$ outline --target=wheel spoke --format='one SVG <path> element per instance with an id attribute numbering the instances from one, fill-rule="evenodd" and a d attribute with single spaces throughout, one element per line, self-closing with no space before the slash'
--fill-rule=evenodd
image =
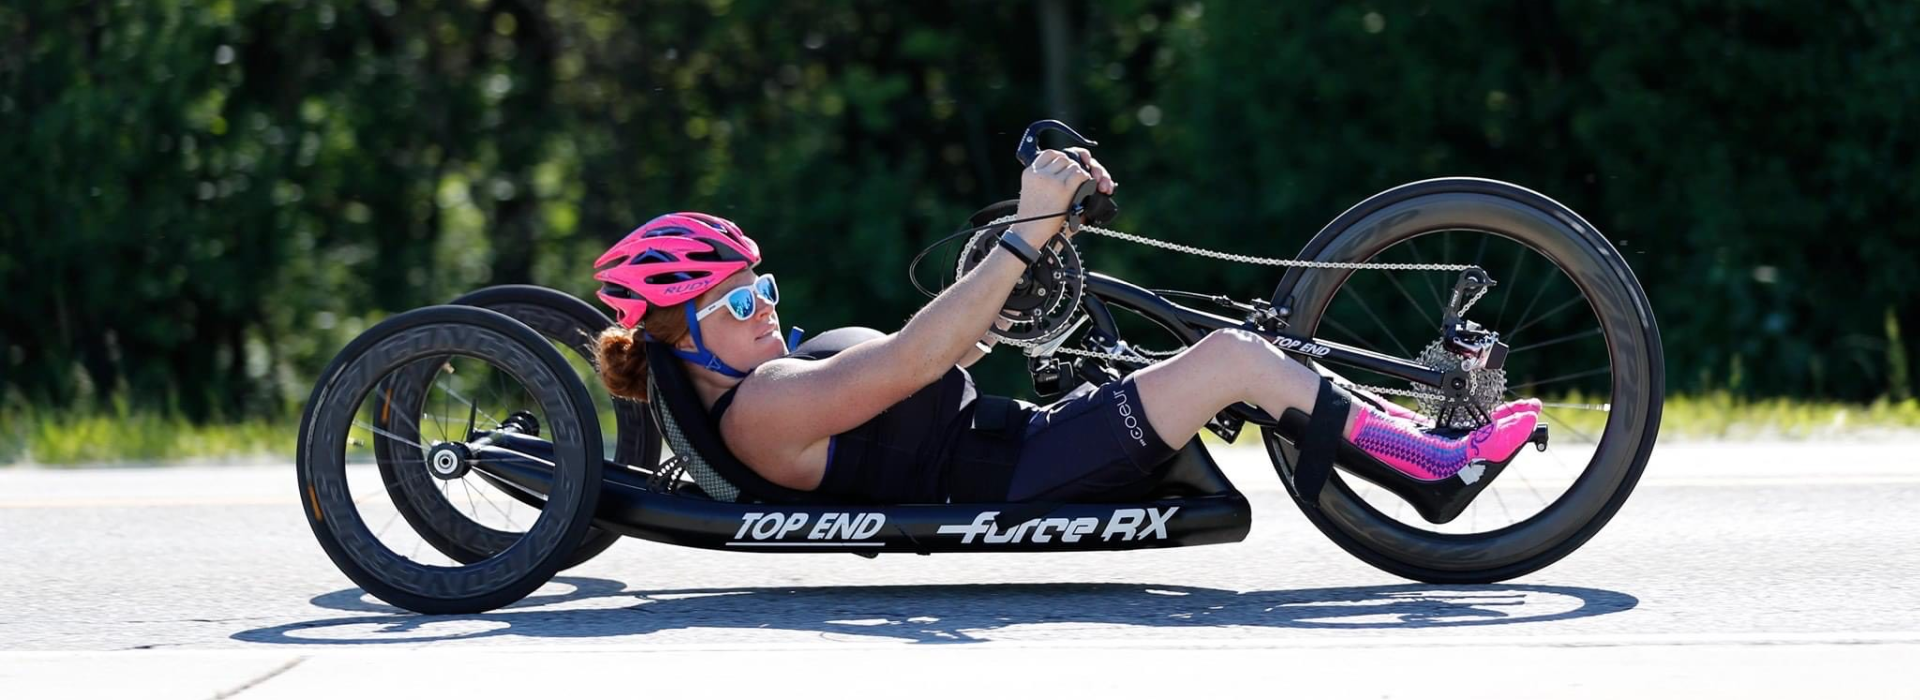
<path id="1" fill-rule="evenodd" d="M 1585 300 L 1583 296 L 1575 296 L 1551 310 L 1547 312 L 1507 334 L 1510 337 L 1517 336 L 1527 328 L 1540 322 L 1554 317 L 1554 316 L 1575 304 Z"/>
<path id="2" fill-rule="evenodd" d="M 1602 333 L 1603 329 L 1597 327 L 1592 329 L 1571 334 L 1550 340 L 1524 346 L 1510 351 L 1508 356 L 1526 351 L 1554 345 Z"/>
<path id="3" fill-rule="evenodd" d="M 1543 402 L 1542 406 L 1551 407 L 1564 408 L 1578 410 L 1586 410 L 1608 412 L 1611 410 L 1611 403 L 1593 404 L 1561 403 L 1555 402 Z"/>
<path id="4" fill-rule="evenodd" d="M 1545 410 L 1543 403 L 1543 408 L 1541 412 L 1542 416 L 1554 419 L 1559 426 L 1592 443 L 1597 444 L 1598 440 L 1589 435 L 1580 431 L 1551 413 Z M 1511 389 L 1507 389 L 1505 393 L 1517 399 L 1523 398 Z"/>
<path id="5" fill-rule="evenodd" d="M 479 524 L 477 513 L 477 504 L 475 503 L 473 494 L 465 479 L 462 478 L 458 480 L 464 491 L 469 502 L 469 512 L 470 520 Z"/>
<path id="6" fill-rule="evenodd" d="M 1542 380 L 1536 380 L 1513 386 L 1508 388 L 1508 393 L 1513 394 L 1518 398 L 1526 398 L 1513 393 L 1517 390 L 1532 387 L 1539 387 L 1558 382 L 1587 377 L 1612 371 L 1612 366 L 1608 365 L 1588 370 L 1561 375 Z"/>
<path id="7" fill-rule="evenodd" d="M 451 413 L 451 404 L 445 391 L 443 392 L 442 405 L 443 409 L 441 415 L 445 415 Z M 441 424 L 443 441 L 449 439 L 446 423 L 442 420 Z M 443 362 L 442 367 L 446 369 L 446 374 L 452 374 L 452 368 L 450 359 Z M 436 377 L 436 382 L 440 381 L 440 377 Z"/>
<path id="8" fill-rule="evenodd" d="M 447 387 L 439 386 L 441 390 L 455 399 L 478 411 L 481 416 L 485 417 L 491 422 L 496 425 L 503 423 L 482 409 L 478 408 L 478 405 L 461 394 Z"/>
<path id="9" fill-rule="evenodd" d="M 429 446 L 392 433 L 361 421 L 357 420 L 353 422 L 355 426 L 368 430 L 382 436 L 425 450 L 431 449 Z"/>
<path id="10" fill-rule="evenodd" d="M 430 421 L 435 424 L 445 426 L 457 424 L 457 422 L 443 415 L 428 413 L 422 413 L 420 417 L 424 420 L 420 424 Z M 458 441 L 453 438 L 458 437 L 448 430 L 442 430 L 444 440 L 451 441 Z"/>
<path id="11" fill-rule="evenodd" d="M 1368 316 L 1382 329 L 1386 331 L 1390 339 L 1405 357 L 1413 355 L 1393 332 L 1371 308 L 1366 302 L 1362 295 L 1355 294 L 1352 298 L 1357 301 Z"/>
<path id="12" fill-rule="evenodd" d="M 1522 328 L 1526 327 L 1528 319 L 1531 318 L 1531 313 L 1546 290 L 1551 285 L 1555 278 L 1550 270 L 1523 311 L 1519 322 Z M 1510 332 L 1506 335 L 1510 336 L 1516 334 Z"/>
<path id="13" fill-rule="evenodd" d="M 1427 313 L 1420 311 L 1420 305 L 1399 281 L 1398 276 L 1391 273 L 1385 273 L 1386 280 L 1396 288 L 1409 304 L 1413 311 L 1422 317 L 1425 318 Z M 1435 314 L 1442 313 L 1439 309 L 1435 309 Z M 1436 324 L 1438 319 L 1436 316 Z"/>
<path id="14" fill-rule="evenodd" d="M 1514 279 L 1509 284 L 1515 286 L 1509 288 L 1517 288 L 1517 283 L 1521 278 L 1520 273 L 1527 258 L 1526 253 L 1529 249 L 1525 246 L 1516 244 L 1516 251 L 1515 260 L 1512 266 Z M 1512 299 L 1515 295 L 1502 292 L 1500 309 L 1497 316 L 1494 328 L 1502 328 L 1506 311 Z"/>
<path id="15" fill-rule="evenodd" d="M 1353 345 L 1365 347 L 1371 344 L 1365 341 L 1364 337 L 1342 324 L 1330 318 L 1325 321 L 1346 336 Z"/>
<path id="16" fill-rule="evenodd" d="M 403 413 L 394 413 L 385 422 L 392 423 L 397 421 L 401 423 L 398 427 L 403 429 L 410 430 L 412 434 L 424 438 L 423 432 L 418 421 L 410 419 Z M 411 442 L 405 438 L 399 437 L 389 433 L 384 436 L 425 449 L 431 448 L 421 443 Z"/>
<path id="17" fill-rule="evenodd" d="M 1430 295 L 1434 299 L 1434 308 L 1444 308 L 1445 304 L 1435 286 L 1431 274 L 1420 275 L 1425 282 Z M 1417 238 L 1406 241 L 1405 246 L 1416 264 L 1426 264 L 1418 253 Z"/>
<path id="18" fill-rule="evenodd" d="M 1560 427 L 1568 430 L 1589 443 L 1598 444 L 1599 440 L 1574 427 L 1569 423 L 1543 408 L 1541 415 L 1554 419 Z"/>
<path id="19" fill-rule="evenodd" d="M 481 499 L 485 501 L 499 513 L 503 516 L 509 526 L 516 528 L 519 527 L 510 514 L 509 514 L 496 503 L 493 498 L 486 496 L 483 489 Z M 465 476 L 461 479 L 465 484 Z"/>
<path id="20" fill-rule="evenodd" d="M 1536 498 L 1541 504 L 1541 510 L 1543 511 L 1551 505 L 1531 482 L 1524 472 L 1518 475 L 1521 481 Z"/>
<path id="21" fill-rule="evenodd" d="M 392 524 L 399 516 L 399 511 L 397 508 L 375 534 L 376 539 L 383 537 L 385 532 L 390 528 Z"/>
<path id="22" fill-rule="evenodd" d="M 1545 453 L 1564 469 L 1579 471 L 1585 471 L 1582 469 L 1577 469 L 1572 465 L 1568 464 L 1564 459 L 1561 459 L 1557 450 L 1549 449 Z"/>

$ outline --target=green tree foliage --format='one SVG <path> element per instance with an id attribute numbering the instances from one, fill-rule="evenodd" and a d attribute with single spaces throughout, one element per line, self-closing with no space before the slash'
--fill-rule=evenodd
<path id="1" fill-rule="evenodd" d="M 979 206 L 1015 194 L 1012 136 L 1052 104 L 1071 104 L 1123 184 L 1121 227 L 1194 244 L 1268 256 L 1291 255 L 1324 222 L 1370 193 L 1417 178 L 1467 173 L 1516 181 L 1568 203 L 1613 237 L 1654 297 L 1676 389 L 1724 387 L 1738 365 L 1742 392 L 1860 398 L 1911 390 L 1894 328 L 1920 328 L 1914 227 L 1902 215 L 1920 203 L 1918 5 L 1909 2 L 1375 3 L 1066 2 L 1072 99 L 1049 99 L 1036 5 L 1013 3 L 610 2 L 603 0 L 128 0 L 100 3 L 30 0 L 0 7 L 0 277 L 0 370 L 10 399 L 64 407 L 116 394 L 204 418 L 284 409 L 345 339 L 381 316 L 492 283 L 532 281 L 586 295 L 591 256 L 636 224 L 660 212 L 700 208 L 737 219 L 759 238 L 795 305 L 785 319 L 815 329 L 855 323 L 893 328 L 922 302 L 901 273 L 910 255 Z M 1097 266 L 1151 283 L 1265 296 L 1278 276 L 1269 271 L 1089 242 Z"/>

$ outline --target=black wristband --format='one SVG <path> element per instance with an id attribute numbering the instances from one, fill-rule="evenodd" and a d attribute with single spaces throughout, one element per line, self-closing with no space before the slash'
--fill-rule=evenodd
<path id="1" fill-rule="evenodd" d="M 1031 267 L 1040 257 L 1040 252 L 1025 241 L 1010 228 L 1002 233 L 998 240 L 999 246 L 1006 249 L 1022 260 L 1025 265 Z"/>

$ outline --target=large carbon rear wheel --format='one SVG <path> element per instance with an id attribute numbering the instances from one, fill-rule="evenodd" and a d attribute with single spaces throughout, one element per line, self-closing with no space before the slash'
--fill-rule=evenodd
<path id="1" fill-rule="evenodd" d="M 319 543 L 342 572 L 367 592 L 388 603 L 421 613 L 450 614 L 488 611 L 519 600 L 549 580 L 578 550 L 591 522 L 601 486 L 602 444 L 591 398 L 559 351 L 543 336 L 499 313 L 473 307 L 441 306 L 416 310 L 387 319 L 351 342 L 323 372 L 306 407 L 296 456 L 302 506 Z M 486 472 L 489 451 L 474 448 L 474 436 L 509 427 L 553 442 L 548 487 L 536 496 L 541 506 L 533 509 L 511 499 L 477 498 L 470 514 L 492 509 L 503 517 L 493 525 L 512 539 L 487 557 L 471 561 L 451 560 L 425 544 L 423 534 L 395 527 L 403 509 L 383 485 L 377 465 L 388 457 L 373 447 L 375 435 L 421 452 L 438 468 L 444 489 L 469 472 Z M 411 375 L 423 363 L 432 363 L 432 414 L 410 413 L 390 398 L 396 386 L 414 386 Z M 434 440 L 403 438 L 401 433 L 424 436 L 419 424 L 432 419 L 440 425 Z"/>
<path id="2" fill-rule="evenodd" d="M 1658 433 L 1664 384 L 1662 349 L 1657 328 L 1645 293 L 1618 252 L 1590 223 L 1546 196 L 1507 183 L 1471 178 L 1450 178 L 1412 183 L 1374 196 L 1339 217 L 1312 240 L 1299 257 L 1319 261 L 1478 265 L 1499 282 L 1465 317 L 1500 333 L 1513 349 L 1503 372 L 1476 375 L 1476 388 L 1484 380 L 1489 400 L 1542 399 L 1553 439 L 1545 455 L 1526 448 L 1459 517 L 1441 526 L 1428 523 L 1383 489 L 1337 470 L 1315 508 L 1301 504 L 1309 520 L 1348 552 L 1387 572 L 1432 583 L 1485 583 L 1517 577 L 1554 563 L 1588 541 L 1620 508 L 1637 483 Z M 1315 269 L 1295 268 L 1275 291 L 1275 306 L 1290 308 L 1290 331 L 1398 357 L 1446 362 L 1444 351 L 1434 352 L 1441 310 L 1457 272 Z M 1277 468 L 1287 475 L 1298 455 L 1292 444 L 1265 430 L 1265 443 Z M 1343 367 L 1326 367 L 1359 384 L 1384 386 L 1392 380 Z"/>

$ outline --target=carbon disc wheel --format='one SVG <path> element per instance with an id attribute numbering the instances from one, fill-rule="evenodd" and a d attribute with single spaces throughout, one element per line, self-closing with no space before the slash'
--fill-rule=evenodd
<path id="1" fill-rule="evenodd" d="M 414 310 L 385 320 L 350 343 L 323 372 L 306 406 L 296 458 L 303 509 L 319 543 L 342 572 L 368 593 L 395 606 L 430 614 L 475 613 L 512 604 L 545 583 L 577 552 L 591 522 L 601 486 L 602 444 L 591 398 L 561 354 L 541 335 L 500 313 L 472 307 L 442 306 Z M 508 427 L 523 432 L 536 431 L 553 445 L 552 460 L 541 466 L 548 480 L 537 509 L 510 498 L 469 500 L 475 517 L 486 508 L 497 509 L 504 521 L 492 526 L 510 539 L 487 557 L 469 561 L 451 559 L 426 544 L 423 533 L 401 526 L 404 500 L 391 497 L 378 468 L 389 456 L 374 448 L 375 436 L 420 452 L 450 498 L 452 484 L 471 473 L 487 473 L 492 453 L 476 447 L 475 436 Z M 404 409 L 391 398 L 395 387 L 416 385 L 420 366 L 432 362 L 434 380 L 428 395 L 437 397 L 442 428 L 430 441 L 419 425 L 423 418 Z M 475 402 L 483 386 L 516 386 Z M 464 415 L 452 409 L 464 399 Z"/>
<path id="2" fill-rule="evenodd" d="M 1337 469 L 1315 507 L 1300 503 L 1309 520 L 1347 551 L 1378 568 L 1407 578 L 1436 583 L 1482 583 L 1504 580 L 1538 570 L 1573 552 L 1603 527 L 1634 489 L 1657 437 L 1664 389 L 1663 359 L 1657 327 L 1644 292 L 1614 247 L 1579 215 L 1540 194 L 1506 183 L 1467 177 L 1417 182 L 1376 195 L 1339 217 L 1310 242 L 1301 258 L 1322 261 L 1479 265 L 1500 283 L 1465 315 L 1502 335 L 1512 348 L 1504 371 L 1474 379 L 1489 383 L 1488 396 L 1500 399 L 1540 398 L 1553 440 L 1544 455 L 1525 448 L 1459 518 L 1441 526 L 1421 521 L 1386 491 Z M 1438 337 L 1439 317 L 1456 273 L 1298 268 L 1289 272 L 1275 294 L 1275 305 L 1289 308 L 1289 331 L 1407 359 L 1435 357 L 1423 347 Z M 1276 468 L 1289 476 L 1298 450 L 1270 430 L 1262 433 Z M 1329 365 L 1325 368 L 1361 385 L 1391 384 L 1385 377 Z M 1402 382 L 1389 388 L 1415 389 Z"/>

